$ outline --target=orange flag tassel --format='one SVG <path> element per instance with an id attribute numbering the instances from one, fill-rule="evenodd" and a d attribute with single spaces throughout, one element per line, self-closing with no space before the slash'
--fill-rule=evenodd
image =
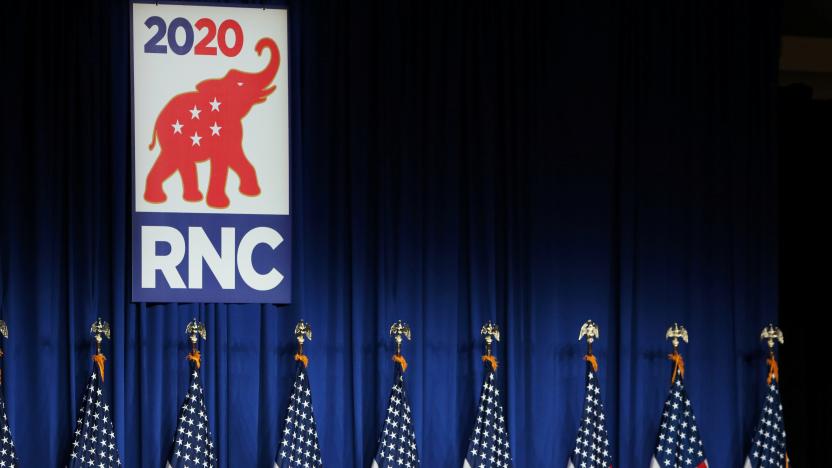
<path id="1" fill-rule="evenodd" d="M 497 371 L 498 363 L 496 359 L 493 355 L 483 355 L 481 360 L 485 363 L 486 362 L 490 363 L 491 366 L 493 371 Z"/>
<path id="2" fill-rule="evenodd" d="M 667 357 L 674 362 L 674 368 L 672 376 L 671 383 L 676 380 L 677 372 L 683 379 L 684 375 L 684 362 L 682 356 L 678 352 L 674 350 L 675 351 L 671 354 Z"/>
<path id="3" fill-rule="evenodd" d="M 767 363 L 769 364 L 769 372 L 767 382 L 770 385 L 773 379 L 779 383 L 779 368 L 776 360 L 773 356 L 767 359 Z"/>
<path id="4" fill-rule="evenodd" d="M 93 355 L 92 360 L 98 365 L 100 374 L 102 381 L 104 381 L 104 366 L 106 359 L 106 357 L 102 354 L 101 353 Z"/>
<path id="5" fill-rule="evenodd" d="M 584 360 L 588 362 L 592 365 L 593 371 L 597 372 L 598 370 L 598 366 L 597 359 L 594 355 L 590 354 L 588 354 L 584 356 Z"/>
<path id="6" fill-rule="evenodd" d="M 294 357 L 295 360 L 300 362 L 303 363 L 305 369 L 308 365 L 309 360 L 307 356 L 303 354 L 299 353 L 296 353 Z"/>
<path id="7" fill-rule="evenodd" d="M 197 350 L 186 356 L 186 359 L 195 363 L 196 368 L 199 369 L 201 366 L 201 357 L 200 352 Z"/>
<path id="8" fill-rule="evenodd" d="M 392 360 L 400 364 L 401 368 L 402 368 L 402 372 L 405 372 L 407 368 L 407 363 L 405 359 L 402 355 L 398 354 L 397 355 L 393 355 Z"/>

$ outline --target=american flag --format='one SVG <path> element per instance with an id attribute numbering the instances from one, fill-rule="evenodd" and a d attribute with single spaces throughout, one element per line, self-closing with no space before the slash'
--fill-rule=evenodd
<path id="1" fill-rule="evenodd" d="M 509 436 L 506 426 L 505 414 L 502 402 L 501 393 L 497 385 L 494 369 L 490 363 L 486 362 L 485 375 L 482 386 L 476 421 L 470 440 L 463 468 L 510 468 L 512 464 Z"/>
<path id="2" fill-rule="evenodd" d="M 651 468 L 707 468 L 708 464 L 704 451 L 704 446 L 700 436 L 691 402 L 686 393 L 683 380 L 683 365 L 677 364 L 677 368 L 674 372 L 670 389 L 664 405 L 656 449 L 651 462 Z M 673 354 L 679 358 L 677 362 L 681 362 L 681 356 Z"/>
<path id="3" fill-rule="evenodd" d="M 299 468 L 322 467 L 321 453 L 319 447 L 316 423 L 313 411 L 310 386 L 304 361 L 299 360 L 290 398 L 281 441 L 275 459 L 275 468 Z"/>
<path id="4" fill-rule="evenodd" d="M 576 441 L 575 447 L 567 465 L 568 468 L 605 468 L 612 467 L 612 460 L 607 432 L 605 425 L 605 417 L 597 371 L 597 362 L 589 354 L 586 359 L 586 389 L 583 414 Z"/>
<path id="5" fill-rule="evenodd" d="M 217 466 L 217 459 L 214 453 L 214 447 L 208 421 L 208 417 L 204 402 L 204 394 L 200 379 L 199 366 L 199 357 L 191 363 L 190 383 L 187 395 L 181 407 L 174 441 L 167 467 L 183 468 L 212 467 Z"/>
<path id="6" fill-rule="evenodd" d="M 18 461 L 16 455 L 14 443 L 8 422 L 5 402 L 0 391 L 0 417 L 2 417 L 2 433 L 0 439 L 0 467 L 7 468 L 14 468 L 18 466 Z"/>
<path id="7" fill-rule="evenodd" d="M 98 372 L 94 369 L 89 377 L 78 413 L 77 422 L 68 467 L 88 468 L 93 467 L 103 468 L 121 466 L 119 451 L 116 445 L 116 438 L 110 413 L 110 408 L 103 393 L 103 367 Z M 103 365 L 103 355 L 97 355 L 102 357 L 101 365 Z"/>
<path id="8" fill-rule="evenodd" d="M 420 464 L 413 425 L 411 409 L 404 386 L 403 371 L 398 361 L 395 365 L 394 379 L 386 413 L 387 413 L 380 436 L 378 449 L 372 464 L 372 468 L 419 468 Z"/>
<path id="9" fill-rule="evenodd" d="M 788 467 L 788 459 L 786 451 L 786 435 L 783 416 L 783 409 L 780 398 L 777 378 L 775 374 L 768 384 L 767 393 L 760 418 L 755 429 L 749 454 L 745 461 L 745 468 L 781 468 Z"/>

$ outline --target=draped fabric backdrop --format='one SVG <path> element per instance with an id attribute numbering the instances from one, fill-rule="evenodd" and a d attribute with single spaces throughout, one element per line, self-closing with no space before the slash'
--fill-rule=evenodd
<path id="1" fill-rule="evenodd" d="M 403 345 L 409 365 L 406 376 L 424 468 L 461 466 L 482 377 L 480 325 L 490 318 L 503 327 L 502 341 L 495 347 L 517 467 L 562 467 L 574 442 L 583 397 L 585 344 L 577 341 L 579 326 L 590 317 L 601 327 L 597 353 L 616 467 L 647 466 L 671 372 L 664 332 L 674 321 L 687 325 L 692 342 L 684 347 L 687 383 L 712 467 L 739 466 L 748 447 L 766 372 L 759 329 L 777 316 L 777 189 L 773 118 L 779 23 L 778 4 L 745 0 L 462 3 L 437 1 L 310 1 L 291 3 L 293 123 L 292 187 L 294 303 L 288 306 L 215 304 L 134 304 L 129 301 L 130 132 L 128 2 L 93 2 L 10 2 L 4 6 L 0 196 L 2 314 L 12 333 L 3 343 L 3 389 L 22 466 L 64 465 L 83 383 L 92 366 L 89 325 L 99 315 L 112 324 L 105 384 L 113 409 L 118 442 L 127 468 L 160 466 L 169 448 L 188 379 L 184 327 L 194 315 L 206 323 L 210 334 L 202 347 L 207 405 L 221 467 L 270 467 L 279 438 L 294 367 L 293 325 L 300 317 L 312 323 L 315 339 L 305 347 L 325 465 L 369 467 L 392 378 L 390 323 L 400 318 L 412 326 L 414 340 Z"/>

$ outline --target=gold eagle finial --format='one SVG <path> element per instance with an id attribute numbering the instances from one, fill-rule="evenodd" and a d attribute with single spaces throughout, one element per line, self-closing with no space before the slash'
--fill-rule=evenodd
<path id="1" fill-rule="evenodd" d="M 196 336 L 199 335 L 203 340 L 207 340 L 207 330 L 204 324 L 200 322 L 195 318 L 187 324 L 185 332 L 190 337 L 192 341 L 196 341 Z"/>
<path id="2" fill-rule="evenodd" d="M 781 344 L 785 343 L 784 342 L 784 337 L 782 331 L 777 327 L 770 324 L 768 326 L 763 328 L 760 337 L 761 340 L 767 340 L 768 348 L 773 352 L 775 344 L 775 340 Z"/>
<path id="3" fill-rule="evenodd" d="M 91 325 L 90 332 L 96 340 L 97 354 L 101 354 L 101 344 L 103 340 L 103 336 L 110 340 L 111 337 L 110 326 L 108 322 L 102 320 L 99 316 L 96 321 Z"/>
<path id="4" fill-rule="evenodd" d="M 592 357 L 592 345 L 596 339 L 600 338 L 600 330 L 598 326 L 595 322 L 591 320 L 587 320 L 581 327 L 579 334 L 579 341 L 585 337 L 586 337 L 588 349 L 587 355 Z"/>
<path id="5" fill-rule="evenodd" d="M 408 324 L 404 323 L 400 320 L 399 320 L 391 326 L 389 334 L 393 337 L 396 343 L 397 349 L 396 354 L 399 355 L 401 354 L 401 350 L 402 336 L 406 337 L 408 341 L 411 340 L 411 330 Z"/>
<path id="6" fill-rule="evenodd" d="M 303 355 L 303 345 L 306 340 L 312 340 L 312 331 L 311 327 L 308 323 L 301 319 L 296 325 L 294 332 L 295 337 L 298 343 L 298 355 Z"/>
<path id="7" fill-rule="evenodd" d="M 312 340 L 312 330 L 310 325 L 301 319 L 297 324 L 294 330 L 294 333 L 297 339 L 302 343 L 305 339 Z"/>
<path id="8" fill-rule="evenodd" d="M 593 343 L 595 339 L 600 337 L 600 331 L 598 326 L 593 320 L 587 320 L 582 326 L 579 333 L 579 341 L 585 337 L 586 337 L 588 343 L 591 344 Z"/>
<path id="9" fill-rule="evenodd" d="M 688 342 L 688 333 L 685 327 L 674 323 L 667 331 L 666 335 L 666 339 L 671 339 L 674 349 L 678 349 L 679 341 L 680 339 L 686 343 Z"/>
<path id="10" fill-rule="evenodd" d="M 500 341 L 500 331 L 498 326 L 495 324 L 493 324 L 490 320 L 484 324 L 481 329 L 481 335 L 484 337 L 486 345 L 486 356 L 491 356 L 492 340 Z"/>
<path id="11" fill-rule="evenodd" d="M 206 327 L 204 323 L 200 322 L 194 317 L 186 326 L 185 333 L 189 338 L 194 349 L 196 348 L 196 344 L 199 336 L 204 340 L 207 340 L 207 331 Z"/>

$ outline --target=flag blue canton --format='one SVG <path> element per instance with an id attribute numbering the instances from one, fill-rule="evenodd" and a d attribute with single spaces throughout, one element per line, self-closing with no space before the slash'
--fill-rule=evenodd
<path id="1" fill-rule="evenodd" d="M 387 413 L 379 440 L 378 451 L 374 458 L 373 468 L 419 468 L 420 464 L 413 425 L 411 409 L 404 385 L 403 374 L 398 362 L 395 366 L 394 380 L 387 408 Z"/>
<path id="2" fill-rule="evenodd" d="M 88 380 L 79 410 L 76 425 L 68 467 L 104 468 L 121 466 L 120 458 L 110 413 L 110 408 L 103 393 L 102 379 L 94 369 Z"/>
<path id="3" fill-rule="evenodd" d="M 18 467 L 18 461 L 16 455 L 14 443 L 8 421 L 6 411 L 6 405 L 1 393 L 0 395 L 0 416 L 2 419 L 2 429 L 0 432 L 0 467 L 7 468 L 13 468 Z"/>
<path id="4" fill-rule="evenodd" d="M 571 460 L 572 466 L 579 468 L 608 468 L 612 466 L 612 460 L 607 432 L 605 424 L 605 417 L 598 377 L 591 363 L 587 361 L 586 376 L 586 387 L 583 414 Z"/>
<path id="5" fill-rule="evenodd" d="M 213 467 L 217 466 L 217 459 L 215 455 L 213 442 L 209 427 L 208 417 L 204 402 L 204 394 L 200 379 L 199 371 L 195 363 L 191 363 L 191 368 L 189 389 L 181 407 L 173 445 L 168 463 L 168 467 L 183 468 Z"/>
<path id="6" fill-rule="evenodd" d="M 281 440 L 275 459 L 275 466 L 282 468 L 299 468 L 322 467 L 321 453 L 319 448 L 316 424 L 312 406 L 311 391 L 306 368 L 303 363 L 299 362 L 289 403 Z"/>
<path id="7" fill-rule="evenodd" d="M 495 373 L 490 364 L 486 363 L 486 372 L 482 386 L 476 421 L 470 440 L 464 466 L 474 468 L 510 468 L 512 464 L 510 445 L 501 394 L 496 382 Z"/>
<path id="8" fill-rule="evenodd" d="M 783 408 L 781 404 L 778 385 L 774 378 L 768 388 L 761 415 L 755 429 L 747 462 L 745 467 L 758 468 L 781 468 L 786 466 L 786 435 L 783 416 Z"/>
<path id="9" fill-rule="evenodd" d="M 657 466 L 664 468 L 698 468 L 707 467 L 707 462 L 704 451 L 704 446 L 700 436 L 691 402 L 686 393 L 681 372 L 675 375 L 664 406 L 656 449 L 653 462 Z"/>

